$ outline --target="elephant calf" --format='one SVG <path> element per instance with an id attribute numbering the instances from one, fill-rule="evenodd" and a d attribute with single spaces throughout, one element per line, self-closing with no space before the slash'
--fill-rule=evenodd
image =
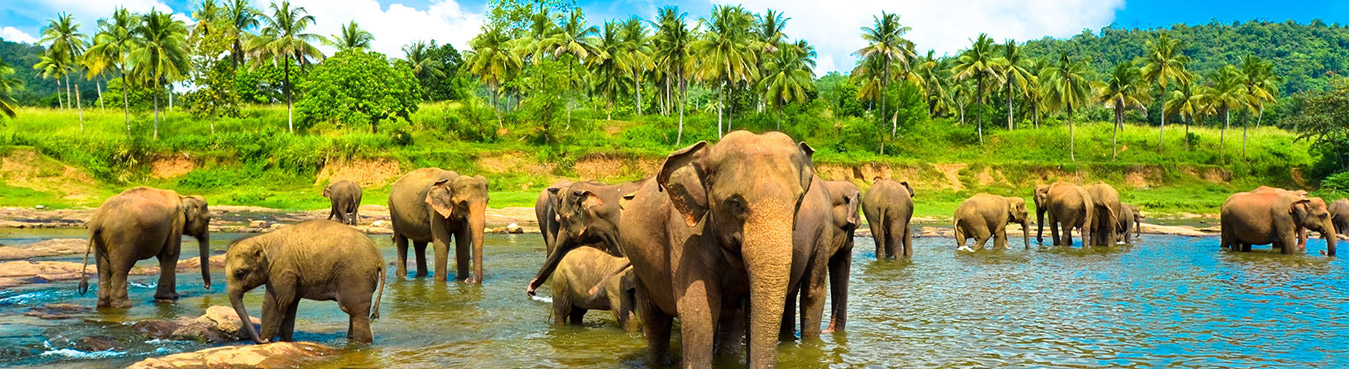
<path id="1" fill-rule="evenodd" d="M 242 321 L 248 322 L 248 314 L 242 300 L 245 293 L 259 286 L 267 285 L 263 304 L 261 336 L 251 324 L 243 324 L 249 336 L 255 343 L 266 343 L 279 333 L 282 341 L 292 341 L 299 299 L 337 302 L 342 310 L 349 314 L 348 339 L 369 344 L 373 339 L 369 321 L 378 318 L 379 304 L 385 278 L 384 261 L 371 240 L 360 231 L 342 224 L 326 220 L 313 220 L 282 228 L 274 232 L 235 241 L 227 251 L 226 274 L 229 300 Z"/>
<path id="2" fill-rule="evenodd" d="M 1122 204 L 1121 211 L 1119 215 L 1116 230 L 1117 236 L 1126 243 L 1131 244 L 1134 236 L 1141 237 L 1141 220 L 1146 218 L 1137 207 L 1129 204 Z"/>
<path id="3" fill-rule="evenodd" d="M 132 306 L 127 293 L 127 276 L 137 261 L 155 257 L 160 263 L 160 274 L 155 300 L 176 300 L 179 296 L 176 291 L 176 270 L 183 235 L 190 235 L 198 240 L 203 282 L 206 289 L 210 289 L 209 258 L 209 230 L 210 213 L 205 199 L 199 196 L 182 196 L 173 191 L 139 187 L 127 190 L 108 199 L 96 211 L 88 223 L 90 235 L 79 286 L 80 294 L 88 291 L 87 277 L 83 270 L 87 265 L 90 249 L 94 253 L 98 274 L 97 307 L 125 308 Z"/>
<path id="4" fill-rule="evenodd" d="M 1028 213 L 1024 199 L 1017 197 L 1006 197 L 987 194 L 977 194 L 961 203 L 954 214 L 955 237 L 959 251 L 971 251 L 982 250 L 990 237 L 994 238 L 994 247 L 1010 248 L 1007 238 L 1006 227 L 1008 223 L 1017 223 L 1022 226 L 1025 248 L 1029 250 L 1029 238 Z M 968 238 L 975 238 L 975 247 L 971 249 L 965 245 Z"/>
<path id="5" fill-rule="evenodd" d="M 877 258 L 911 258 L 914 251 L 912 247 L 912 235 L 910 224 L 914 207 L 913 202 L 914 192 L 907 182 L 898 182 L 891 179 L 883 179 L 877 178 L 870 189 L 863 196 L 861 206 L 869 225 L 875 241 Z"/>
<path id="6" fill-rule="evenodd" d="M 573 250 L 563 257 L 552 278 L 554 319 L 556 324 L 581 324 L 587 310 L 608 310 L 612 312 L 616 321 L 626 330 L 633 331 L 637 329 L 635 314 L 635 283 L 628 259 L 614 256 L 593 247 L 580 247 Z"/>
<path id="7" fill-rule="evenodd" d="M 343 180 L 331 184 L 323 190 L 323 196 L 329 198 L 331 203 L 331 208 L 330 213 L 327 219 L 331 220 L 335 217 L 339 223 L 352 225 L 356 225 L 358 220 L 358 209 L 362 200 L 362 188 L 357 184 L 347 180 Z"/>

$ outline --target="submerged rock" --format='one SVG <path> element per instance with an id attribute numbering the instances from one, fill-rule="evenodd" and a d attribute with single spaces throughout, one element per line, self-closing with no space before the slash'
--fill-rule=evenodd
<path id="1" fill-rule="evenodd" d="M 225 342 L 233 342 L 243 340 L 246 334 L 242 329 L 242 323 L 233 309 L 225 306 L 210 306 L 204 315 L 197 317 L 180 317 L 171 321 L 161 320 L 147 320 L 135 323 L 133 329 L 152 338 L 179 340 L 189 340 L 216 343 Z M 259 319 L 255 317 L 249 317 L 252 324 L 261 324 Z"/>
<path id="2" fill-rule="evenodd" d="M 38 257 L 78 254 L 84 252 L 88 247 L 88 243 L 86 239 L 53 239 L 21 245 L 11 246 L 0 246 L 0 260 L 11 260 Z"/>
<path id="3" fill-rule="evenodd" d="M 227 368 L 282 368 L 299 367 L 323 361 L 337 353 L 337 349 L 324 345 L 308 342 L 278 342 L 266 344 L 221 347 L 207 349 L 194 352 L 175 354 L 157 358 L 150 358 L 133 364 L 128 368 L 147 369 L 173 368 L 180 369 L 200 368 L 204 369 Z"/>
<path id="4" fill-rule="evenodd" d="M 108 336 L 90 336 L 79 339 L 75 344 L 76 349 L 89 352 L 100 351 L 108 351 L 120 347 L 119 343 L 115 338 Z"/>
<path id="5" fill-rule="evenodd" d="M 46 304 L 38 307 L 30 308 L 25 315 L 27 316 L 50 320 L 57 319 L 69 319 L 78 317 L 80 315 L 92 312 L 91 308 L 75 304 L 61 303 L 55 304 Z"/>

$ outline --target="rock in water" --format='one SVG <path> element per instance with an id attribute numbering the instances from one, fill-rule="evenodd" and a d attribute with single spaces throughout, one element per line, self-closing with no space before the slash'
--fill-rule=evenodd
<path id="1" fill-rule="evenodd" d="M 280 368 L 301 367 L 326 360 L 337 352 L 335 348 L 311 342 L 277 342 L 261 345 L 247 345 L 212 348 L 194 352 L 176 354 L 157 358 L 150 358 L 133 364 L 128 368 L 143 369 L 151 369 L 170 368 L 179 369 L 250 368 Z"/>
<path id="2" fill-rule="evenodd" d="M 64 303 L 58 303 L 54 304 L 46 304 L 38 307 L 30 308 L 25 315 L 47 320 L 56 319 L 66 319 L 75 318 L 83 314 L 91 313 L 94 310 L 81 305 Z"/>
<path id="3" fill-rule="evenodd" d="M 236 312 L 231 307 L 216 305 L 208 308 L 205 314 L 196 319 L 199 322 L 204 323 L 225 334 L 236 337 L 241 337 L 240 331 L 242 324 Z M 253 324 L 262 324 L 258 318 L 249 316 Z"/>

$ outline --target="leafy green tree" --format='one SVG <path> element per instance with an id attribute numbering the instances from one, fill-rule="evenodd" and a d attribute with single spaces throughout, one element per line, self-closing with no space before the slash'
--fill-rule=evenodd
<path id="1" fill-rule="evenodd" d="M 1164 104 L 1164 115 L 1177 115 L 1183 119 L 1187 119 L 1185 134 L 1187 144 L 1187 148 L 1190 148 L 1188 142 L 1190 122 L 1193 122 L 1204 115 L 1210 113 L 1207 98 L 1203 93 L 1203 89 L 1192 78 L 1186 77 L 1185 82 L 1177 84 L 1177 89 L 1171 92 Z"/>
<path id="2" fill-rule="evenodd" d="M 1075 109 L 1081 108 L 1088 102 L 1092 88 L 1091 83 L 1087 76 L 1090 72 L 1087 65 L 1083 60 L 1071 60 L 1067 53 L 1062 53 L 1056 65 L 1047 68 L 1040 73 L 1045 82 L 1045 96 L 1050 107 L 1064 112 L 1068 122 L 1070 134 L 1070 160 L 1075 161 L 1075 129 L 1072 115 Z"/>
<path id="3" fill-rule="evenodd" d="M 303 123 L 307 126 L 317 121 L 331 121 L 349 124 L 360 122 L 369 124 L 372 133 L 378 133 L 378 125 L 383 120 L 399 118 L 410 121 L 410 114 L 417 112 L 419 100 L 417 81 L 410 69 L 393 66 L 382 54 L 354 49 L 341 51 L 316 66 L 301 87 L 305 93 L 299 101 L 298 106 Z"/>
<path id="4" fill-rule="evenodd" d="M 144 16 L 142 24 L 136 29 L 140 42 L 139 47 L 131 52 L 128 57 L 132 69 L 131 73 L 139 81 L 153 87 L 155 116 L 153 138 L 157 140 L 159 121 L 159 97 L 166 85 L 183 79 L 190 70 L 186 44 L 187 30 L 184 22 L 173 19 L 171 14 L 153 10 Z"/>
<path id="5" fill-rule="evenodd" d="M 373 34 L 359 27 L 355 20 L 351 20 L 350 22 L 341 26 L 338 34 L 332 35 L 323 41 L 324 44 L 335 48 L 339 51 L 352 50 L 352 49 L 363 50 L 370 49 L 374 38 Z"/>
<path id="6" fill-rule="evenodd" d="M 404 54 L 404 59 L 408 64 L 415 77 L 421 78 L 429 76 L 445 77 L 444 66 L 440 61 L 430 56 L 430 45 L 424 41 L 416 41 L 402 47 Z"/>
<path id="7" fill-rule="evenodd" d="M 141 47 L 137 29 L 141 20 L 138 16 L 124 8 L 118 7 L 110 18 L 99 20 L 99 32 L 95 35 L 93 45 L 86 51 L 86 60 L 97 66 L 112 66 L 121 77 L 122 86 L 127 86 L 127 75 L 130 70 L 127 58 L 132 51 Z M 130 132 L 129 111 L 128 99 L 124 87 L 122 99 L 124 103 L 124 118 L 128 132 Z"/>
<path id="8" fill-rule="evenodd" d="M 488 85 L 491 94 L 493 107 L 496 111 L 499 128 L 503 127 L 500 106 L 497 101 L 500 94 L 499 90 L 503 83 L 520 72 L 523 68 L 521 58 L 510 47 L 510 39 L 501 29 L 489 23 L 484 25 L 481 32 L 469 42 L 473 50 L 467 57 L 468 68 L 470 72 L 478 76 L 480 81 Z"/>
<path id="9" fill-rule="evenodd" d="M 1239 61 L 1240 67 L 1245 80 L 1245 85 L 1248 104 L 1257 114 L 1256 126 L 1258 127 L 1263 116 L 1265 104 L 1276 102 L 1279 89 L 1278 85 L 1280 81 L 1278 76 L 1274 73 L 1273 64 L 1253 55 L 1248 55 Z M 1243 126 L 1242 151 L 1244 160 L 1246 157 L 1247 135 L 1248 120 Z"/>
<path id="10" fill-rule="evenodd" d="M 764 68 L 774 72 L 762 81 L 765 99 L 777 109 L 777 129 L 781 130 L 782 111 L 784 106 L 790 103 L 805 104 L 808 100 L 808 92 L 814 89 L 813 75 L 816 53 L 814 47 L 801 40 L 794 44 L 788 44 L 777 48 L 775 52 L 770 53 Z"/>
<path id="11" fill-rule="evenodd" d="M 645 22 L 635 16 L 623 21 L 620 33 L 624 42 L 623 55 L 628 62 L 633 82 L 635 109 L 638 116 L 642 116 L 643 101 L 641 97 L 641 93 L 646 71 L 653 67 L 652 52 Z"/>
<path id="12" fill-rule="evenodd" d="M 23 86 L 21 81 L 14 77 L 15 70 L 0 58 L 0 112 L 11 119 L 16 118 L 17 114 L 16 109 L 17 103 L 13 97 L 14 91 L 21 89 Z"/>
<path id="13" fill-rule="evenodd" d="M 1023 56 L 1021 49 L 1015 41 L 1010 39 L 1001 47 L 1002 55 L 996 65 L 999 74 L 1003 77 L 1007 106 L 1007 121 L 1009 131 L 1014 129 L 1013 112 L 1013 98 L 1017 96 L 1016 88 L 1022 88 L 1021 97 L 1027 95 L 1026 90 L 1035 75 L 1029 70 L 1033 68 L 1031 60 Z"/>
<path id="14" fill-rule="evenodd" d="M 1209 75 L 1207 79 L 1210 83 L 1205 88 L 1203 93 L 1215 112 L 1222 117 L 1224 125 L 1220 134 L 1220 157 L 1225 161 L 1225 133 L 1230 127 L 1230 121 L 1231 111 L 1243 109 L 1249 107 L 1248 97 L 1245 87 L 1245 76 L 1234 66 L 1228 65 Z"/>
<path id="15" fill-rule="evenodd" d="M 572 9 L 568 15 L 558 18 L 561 22 L 549 37 L 541 41 L 541 48 L 555 59 L 564 63 L 567 67 L 567 77 L 566 90 L 573 92 L 580 79 L 575 72 L 575 66 L 588 62 L 589 58 L 596 52 L 594 37 L 598 32 L 597 28 L 586 23 L 583 12 L 579 7 Z M 568 93 L 566 106 L 568 127 L 570 126 L 573 94 Z"/>
<path id="16" fill-rule="evenodd" d="M 432 101 L 453 100 L 463 99 L 468 88 L 468 81 L 462 77 L 460 72 L 464 69 L 465 63 L 463 57 L 457 49 L 451 44 L 439 44 L 436 40 L 431 40 L 425 51 L 425 59 L 434 60 L 441 65 L 443 75 L 425 74 L 418 78 L 423 94 L 423 99 Z"/>
<path id="17" fill-rule="evenodd" d="M 259 20 L 262 16 L 261 12 L 249 4 L 249 0 L 228 0 L 225 10 L 225 18 L 228 24 L 228 28 L 231 45 L 231 59 L 236 70 L 244 64 L 246 55 L 245 42 L 250 35 L 248 30 L 259 26 Z"/>
<path id="18" fill-rule="evenodd" d="M 594 90 L 606 99 L 606 120 L 612 120 L 612 111 L 618 94 L 624 89 L 623 80 L 633 67 L 630 60 L 626 54 L 627 43 L 621 37 L 621 25 L 614 21 L 609 21 L 604 24 L 599 36 L 594 43 L 594 50 L 588 66 L 592 68 L 594 73 Z"/>
<path id="19" fill-rule="evenodd" d="M 755 22 L 753 16 L 741 6 L 715 5 L 710 17 L 698 20 L 700 24 L 708 27 L 702 38 L 691 44 L 698 61 L 698 71 L 702 80 L 718 87 L 718 138 L 723 134 L 720 107 L 726 106 L 725 97 L 738 83 L 747 83 L 758 78 L 757 56 L 753 49 L 751 29 Z M 729 105 L 733 107 L 727 115 L 726 130 L 730 128 L 735 105 Z"/>
<path id="20" fill-rule="evenodd" d="M 944 66 L 943 60 L 935 57 L 933 50 L 929 50 L 926 56 L 918 58 L 914 64 L 913 73 L 917 82 L 916 85 L 922 88 L 930 117 L 940 113 L 949 114 L 951 110 L 947 87 L 949 78 L 946 74 L 950 69 Z"/>
<path id="21" fill-rule="evenodd" d="M 225 17 L 225 9 L 217 4 L 215 0 L 200 0 L 194 7 L 191 13 L 191 17 L 195 22 L 189 33 L 210 35 L 214 29 L 219 28 Z"/>
<path id="22" fill-rule="evenodd" d="M 867 46 L 854 52 L 863 59 L 878 59 L 882 66 L 883 72 L 879 81 L 879 91 L 885 91 L 892 80 L 891 66 L 897 64 L 907 73 L 911 58 L 916 56 L 913 51 L 913 43 L 903 37 L 912 28 L 900 25 L 899 20 L 900 16 L 895 13 L 882 12 L 880 16 L 873 16 L 873 27 L 861 27 L 863 40 L 867 42 Z M 880 117 L 886 117 L 886 106 L 882 98 L 880 110 Z M 897 127 L 892 126 L 891 137 L 896 133 Z"/>
<path id="23" fill-rule="evenodd" d="M 61 100 L 60 83 L 61 78 L 68 75 L 70 68 L 65 58 L 56 53 L 48 52 L 42 54 L 40 61 L 33 66 L 44 79 L 55 79 L 58 86 L 56 93 L 58 106 L 64 109 L 69 103 L 69 94 L 66 101 Z"/>
<path id="24" fill-rule="evenodd" d="M 196 23 L 188 37 L 189 60 L 191 67 L 190 79 L 197 88 L 187 93 L 190 109 L 195 115 L 214 118 L 223 116 L 234 117 L 239 116 L 240 97 L 236 91 L 237 86 L 235 69 L 231 59 L 222 56 L 230 50 L 232 39 L 225 14 L 225 9 L 215 6 L 213 0 L 204 0 L 193 13 Z M 215 132 L 215 119 L 210 119 L 211 133 Z"/>
<path id="25" fill-rule="evenodd" d="M 964 51 L 956 60 L 952 70 L 953 78 L 958 80 L 973 79 L 975 83 L 975 102 L 983 109 L 986 92 L 986 86 L 988 82 L 1002 83 L 1003 76 L 998 72 L 997 46 L 986 33 L 981 33 L 973 42 L 971 48 Z M 978 114 L 978 133 L 981 145 L 983 141 L 982 131 L 983 114 L 981 110 Z"/>
<path id="26" fill-rule="evenodd" d="M 1150 98 L 1148 89 L 1139 70 L 1130 63 L 1120 63 L 1107 78 L 1103 86 L 1096 93 L 1095 100 L 1112 108 L 1115 117 L 1112 138 L 1112 159 L 1116 159 L 1118 131 L 1122 128 L 1125 109 L 1130 108 L 1146 109 L 1145 105 Z"/>
<path id="27" fill-rule="evenodd" d="M 1333 157 L 1341 171 L 1349 167 L 1349 79 L 1339 77 L 1331 81 L 1331 88 L 1326 91 L 1309 91 L 1297 93 L 1293 97 L 1297 102 L 1293 105 L 1298 107 L 1294 114 L 1290 114 L 1290 120 L 1299 132 L 1299 140 L 1310 140 L 1314 146 L 1329 157 Z"/>
<path id="28" fill-rule="evenodd" d="M 303 7 L 292 7 L 288 0 L 283 0 L 279 5 L 274 2 L 270 5 L 272 14 L 261 16 L 262 29 L 259 35 L 249 38 L 248 47 L 255 60 L 267 60 L 283 66 L 285 78 L 284 88 L 288 117 L 288 129 L 292 134 L 294 130 L 292 102 L 293 86 L 290 76 L 290 60 L 295 60 L 302 68 L 309 63 L 311 58 L 320 59 L 324 56 L 312 43 L 322 40 L 320 36 L 304 32 L 316 19 Z"/>
<path id="29" fill-rule="evenodd" d="M 50 20 L 48 24 L 42 28 L 39 43 L 47 45 L 50 57 L 59 60 L 58 66 L 65 69 L 59 76 L 65 78 L 67 93 L 67 108 L 73 95 L 78 106 L 78 96 L 71 94 L 71 84 L 69 76 L 78 65 L 79 61 L 87 46 L 86 35 L 79 32 L 80 24 L 69 14 L 64 12 L 59 14 L 57 19 Z M 83 120 L 81 111 L 81 129 L 83 129 Z M 78 83 L 74 87 L 78 93 Z"/>
<path id="30" fill-rule="evenodd" d="M 695 30 L 690 29 L 686 19 L 688 13 L 682 13 L 674 6 L 659 8 L 656 24 L 657 31 L 654 38 L 653 58 L 656 66 L 663 76 L 666 103 L 678 100 L 678 129 L 676 146 L 681 145 L 684 126 L 684 108 L 686 104 L 688 78 L 694 64 L 692 56 L 693 44 L 697 38 Z"/>
<path id="31" fill-rule="evenodd" d="M 1143 66 L 1141 72 L 1143 79 L 1160 87 L 1162 96 L 1166 97 L 1168 84 L 1174 81 L 1178 84 L 1185 84 L 1187 75 L 1186 67 L 1190 62 L 1190 58 L 1181 53 L 1181 42 L 1171 37 L 1169 33 L 1162 31 L 1155 40 L 1147 40 L 1147 54 L 1142 58 Z M 1159 150 L 1163 149 L 1164 131 L 1166 120 L 1166 114 L 1162 114 L 1159 129 Z"/>

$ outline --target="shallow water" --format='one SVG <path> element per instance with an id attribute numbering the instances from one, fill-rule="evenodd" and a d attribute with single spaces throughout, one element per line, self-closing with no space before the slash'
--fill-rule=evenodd
<path id="1" fill-rule="evenodd" d="M 1147 236 L 1134 246 L 1088 249 L 1042 248 L 957 254 L 950 238 L 917 238 L 917 254 L 911 262 L 875 261 L 872 239 L 858 237 L 854 258 L 848 332 L 825 335 L 820 342 L 781 344 L 779 366 L 790 368 L 841 367 L 1349 367 L 1349 323 L 1342 308 L 1349 299 L 1349 274 L 1344 261 L 1316 255 L 1325 243 L 1312 239 L 1308 255 L 1288 256 L 1263 252 L 1236 254 L 1217 251 L 1218 238 Z M 391 281 L 383 298 L 382 319 L 374 321 L 375 344 L 345 346 L 346 317 L 333 302 L 303 301 L 299 310 L 296 339 L 348 347 L 328 367 L 650 367 L 643 337 L 617 329 L 608 312 L 590 312 L 584 327 L 552 326 L 549 303 L 526 298 L 522 289 L 544 258 L 541 237 L 533 235 L 489 235 L 485 243 L 487 278 L 482 286 L 424 280 Z M 122 322 L 200 315 L 207 305 L 226 305 L 222 272 L 216 270 L 214 291 L 204 291 L 198 273 L 180 273 L 178 291 L 184 297 L 175 304 L 152 304 L 156 276 L 133 277 L 132 299 L 137 306 L 123 312 L 92 314 L 85 320 L 43 320 L 22 316 L 29 308 L 47 303 L 70 302 L 93 306 L 94 294 L 79 296 L 72 281 L 0 291 L 0 366 L 120 367 L 143 358 L 206 348 L 206 344 L 178 341 L 146 341 Z M 80 232 L 53 230 L 13 230 L 0 232 L 0 243 L 11 244 L 51 238 L 82 236 Z M 131 344 L 108 352 L 76 352 L 73 342 L 85 336 L 110 336 Z M 389 261 L 396 260 L 389 236 L 371 236 Z M 240 234 L 215 234 L 212 238 L 217 254 Z M 261 313 L 261 288 L 245 300 L 253 314 Z M 723 358 L 719 366 L 734 367 L 741 358 Z M 52 259 L 78 261 L 80 255 Z"/>

